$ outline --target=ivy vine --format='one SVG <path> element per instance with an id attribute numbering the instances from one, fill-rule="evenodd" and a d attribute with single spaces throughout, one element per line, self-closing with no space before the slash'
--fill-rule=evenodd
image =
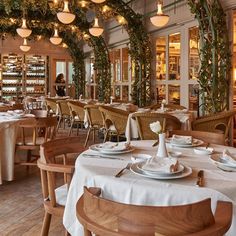
<path id="1" fill-rule="evenodd" d="M 200 39 L 200 56 L 201 66 L 198 79 L 200 86 L 201 110 L 202 115 L 220 112 L 229 108 L 229 95 L 231 60 L 231 55 L 230 51 L 227 27 L 225 15 L 224 11 L 219 0 L 188 0 L 191 11 L 195 16 L 199 23 Z"/>

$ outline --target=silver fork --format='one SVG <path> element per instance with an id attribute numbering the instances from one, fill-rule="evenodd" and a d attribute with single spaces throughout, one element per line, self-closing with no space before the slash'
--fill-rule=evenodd
<path id="1" fill-rule="evenodd" d="M 116 177 L 120 177 L 126 169 L 129 170 L 131 166 L 132 163 L 128 163 L 127 166 L 120 170 L 115 176 Z"/>

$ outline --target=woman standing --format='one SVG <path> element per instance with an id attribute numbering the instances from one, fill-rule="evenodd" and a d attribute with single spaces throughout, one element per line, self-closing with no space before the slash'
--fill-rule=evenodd
<path id="1" fill-rule="evenodd" d="M 64 75 L 65 74 L 61 73 L 57 75 L 55 83 L 58 84 L 59 84 L 61 85 L 56 85 L 55 88 L 57 96 L 65 96 L 65 87 L 66 86 L 60 84 L 64 84 L 65 84 Z"/>

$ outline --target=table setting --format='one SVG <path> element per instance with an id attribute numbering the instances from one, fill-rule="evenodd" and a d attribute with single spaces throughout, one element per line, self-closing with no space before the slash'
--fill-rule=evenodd
<path id="1" fill-rule="evenodd" d="M 190 137 L 184 137 L 176 136 L 173 140 L 181 143 L 180 146 L 172 143 L 169 138 L 165 139 L 167 156 L 163 157 L 156 156 L 160 145 L 152 146 L 156 140 L 148 140 L 125 142 L 109 142 L 102 144 L 97 144 L 93 145 L 79 156 L 76 162 L 75 171 L 68 194 L 68 198 L 64 215 L 64 225 L 69 232 L 73 235 L 83 235 L 82 231 L 82 227 L 76 218 L 75 206 L 77 201 L 83 192 L 83 186 L 94 187 L 101 187 L 104 191 L 104 197 L 129 204 L 158 205 L 170 205 L 190 203 L 204 199 L 208 197 L 212 197 L 212 208 L 214 209 L 218 200 L 231 201 L 234 205 L 234 216 L 232 226 L 227 235 L 233 236 L 236 229 L 236 214 L 235 210 L 236 202 L 236 182 L 235 184 L 236 173 L 232 171 L 226 171 L 219 168 L 216 163 L 217 159 L 211 157 L 217 154 L 222 156 L 226 147 L 219 145 L 207 144 L 200 140 L 195 146 L 195 140 Z M 231 156 L 236 156 L 236 149 L 227 146 L 227 149 Z M 196 153 L 195 148 L 210 149 L 211 153 L 206 152 Z M 230 158 L 229 162 L 235 164 Z"/>

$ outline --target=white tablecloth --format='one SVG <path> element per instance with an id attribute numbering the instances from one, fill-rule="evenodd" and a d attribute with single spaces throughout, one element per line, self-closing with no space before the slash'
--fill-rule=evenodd
<path id="1" fill-rule="evenodd" d="M 0 114 L 0 183 L 1 185 L 3 180 L 12 181 L 14 177 L 14 166 L 15 148 L 15 144 L 17 136 L 17 123 L 20 120 L 6 113 L 2 112 Z"/>
<path id="2" fill-rule="evenodd" d="M 168 112 L 166 113 L 174 116 L 179 119 L 182 125 L 182 129 L 185 130 L 191 130 L 191 122 L 193 119 L 193 113 L 191 112 L 171 111 L 173 112 Z M 132 117 L 134 113 L 131 113 L 128 118 L 125 135 L 127 140 L 128 141 L 139 138 L 138 129 L 137 125 L 136 120 L 132 118 Z M 140 112 L 143 112 L 142 108 L 141 110 L 140 108 Z"/>
<path id="3" fill-rule="evenodd" d="M 177 149 L 183 153 L 179 161 L 193 169 L 193 174 L 186 178 L 174 180 L 155 180 L 142 177 L 136 175 L 130 171 L 126 171 L 121 178 L 115 178 L 114 176 L 121 168 L 125 167 L 130 160 L 131 154 L 118 155 L 124 160 L 113 160 L 109 159 L 92 157 L 90 158 L 80 155 L 76 162 L 76 167 L 75 171 L 68 194 L 63 221 L 65 227 L 71 235 L 83 235 L 82 227 L 76 217 L 76 204 L 83 192 L 83 186 L 92 186 L 101 187 L 105 198 L 129 204 L 158 205 L 170 205 L 185 204 L 202 200 L 210 197 L 212 200 L 212 209 L 215 210 L 217 200 L 231 201 L 234 205 L 233 222 L 227 236 L 236 236 L 236 213 L 235 209 L 236 203 L 236 172 L 224 172 L 216 168 L 208 156 L 201 156 L 194 154 L 193 149 Z M 152 148 L 153 141 L 132 141 L 132 145 L 136 148 L 134 153 L 143 153 L 155 155 L 158 147 Z M 200 169 L 204 170 L 205 178 L 205 187 L 201 188 L 195 186 L 197 178 L 197 171 Z M 212 145 L 216 151 L 222 151 L 224 147 L 220 146 Z M 236 153 L 236 149 L 232 148 L 232 152 Z M 92 151 L 88 149 L 87 153 Z M 170 147 L 169 149 L 175 150 Z"/>

